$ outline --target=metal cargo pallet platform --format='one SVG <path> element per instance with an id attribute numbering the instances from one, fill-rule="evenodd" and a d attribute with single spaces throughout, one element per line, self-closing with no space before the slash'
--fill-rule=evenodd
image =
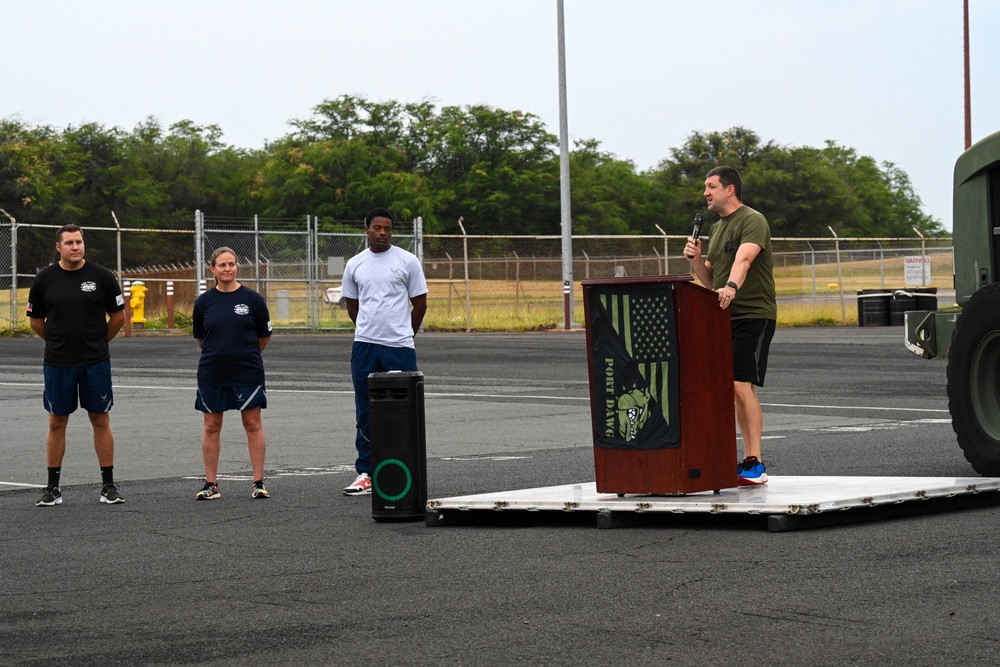
<path id="1" fill-rule="evenodd" d="M 774 532 L 813 528 L 1000 504 L 1000 478 L 908 477 L 772 476 L 766 485 L 732 488 L 675 496 L 598 494 L 595 482 L 490 493 L 428 500 L 425 521 L 429 527 L 472 522 L 480 512 L 540 512 L 551 511 L 596 513 L 597 527 L 610 528 L 634 524 L 657 513 L 767 516 L 767 530 Z"/>

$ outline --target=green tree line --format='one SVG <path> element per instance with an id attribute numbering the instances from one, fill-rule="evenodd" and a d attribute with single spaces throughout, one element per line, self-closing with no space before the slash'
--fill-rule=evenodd
<path id="1" fill-rule="evenodd" d="M 404 219 L 422 215 L 427 233 L 456 233 L 459 216 L 470 234 L 560 234 L 558 140 L 534 114 L 479 105 L 437 107 L 429 102 L 374 101 L 348 94 L 318 104 L 307 119 L 291 121 L 289 134 L 256 150 L 224 144 L 222 128 L 186 120 L 164 128 L 153 116 L 129 130 L 92 124 L 58 128 L 31 125 L 16 118 L 0 118 L 0 205 L 21 223 L 109 226 L 112 210 L 125 227 L 190 228 L 195 209 L 213 217 L 285 219 L 316 215 L 327 225 L 360 220 L 369 208 L 382 204 Z M 656 168 L 639 171 L 634 163 L 603 150 L 597 139 L 576 140 L 570 159 L 573 230 L 575 234 L 619 234 L 656 233 L 655 224 L 670 234 L 688 234 L 694 212 L 704 209 L 703 181 L 706 171 L 722 163 L 737 167 L 744 176 L 744 202 L 766 214 L 775 236 L 828 236 L 829 225 L 841 236 L 912 236 L 914 227 L 926 235 L 943 234 L 940 222 L 921 211 L 921 201 L 904 170 L 830 141 L 821 147 L 786 146 L 762 139 L 749 128 L 737 127 L 715 132 L 693 132 L 682 146 L 670 149 Z"/>

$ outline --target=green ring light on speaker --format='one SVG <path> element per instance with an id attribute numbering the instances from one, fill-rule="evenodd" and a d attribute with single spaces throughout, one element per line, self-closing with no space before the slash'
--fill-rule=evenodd
<path id="1" fill-rule="evenodd" d="M 386 501 L 391 502 L 397 501 L 405 497 L 409 491 L 412 485 L 412 475 L 407 465 L 398 459 L 386 459 L 379 463 L 375 468 L 372 477 L 374 490 L 378 495 Z M 391 464 L 399 466 L 405 474 L 406 478 L 406 483 L 402 492 L 394 496 L 388 496 L 382 491 L 378 482 L 378 475 L 382 468 Z"/>

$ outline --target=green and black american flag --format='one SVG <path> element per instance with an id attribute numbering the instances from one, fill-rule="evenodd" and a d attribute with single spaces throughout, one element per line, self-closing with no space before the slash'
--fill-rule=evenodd
<path id="1" fill-rule="evenodd" d="M 678 374 L 673 287 L 671 283 L 623 284 L 589 285 L 586 289 L 588 304 L 593 379 L 592 392 L 595 446 L 624 449 L 651 449 L 675 447 L 680 443 Z"/>

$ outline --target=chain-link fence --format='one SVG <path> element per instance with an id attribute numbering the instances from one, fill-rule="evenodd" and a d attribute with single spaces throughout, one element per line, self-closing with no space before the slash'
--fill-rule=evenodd
<path id="1" fill-rule="evenodd" d="M 953 288 L 953 260 L 951 239 L 918 239 L 775 239 L 773 247 L 776 283 L 779 295 L 807 295 L 816 296 L 843 288 L 845 292 L 867 289 L 883 289 L 888 290 L 921 287 Z"/>
<path id="2" fill-rule="evenodd" d="M 445 328 L 496 328 L 504 323 L 517 329 L 550 326 L 564 322 L 564 305 L 562 283 L 561 236 L 525 237 L 426 235 L 424 269 L 430 283 L 427 325 Z M 952 239 L 780 239 L 773 240 L 776 287 L 780 297 L 793 297 L 801 301 L 825 301 L 835 296 L 853 301 L 857 290 L 920 287 L 953 288 Z M 690 264 L 682 253 L 686 236 L 632 236 L 579 236 L 572 239 L 574 282 L 594 278 L 690 273 Z M 582 291 L 578 283 L 572 289 L 574 321 L 582 322 Z M 920 270 L 918 278 L 907 266 L 915 260 Z"/>
<path id="3" fill-rule="evenodd" d="M 189 314 L 198 290 L 194 278 L 194 229 L 151 229 L 83 227 L 86 258 L 111 270 L 121 282 L 143 280 L 149 289 L 146 295 L 146 312 L 162 318 L 166 316 L 166 281 L 175 280 L 176 299 L 175 308 Z M 0 267 L 9 268 L 0 278 L 0 284 L 5 288 L 0 294 L 0 317 L 11 329 L 26 325 L 26 309 L 30 287 L 38 271 L 58 259 L 55 247 L 57 231 L 62 225 L 24 225 L 7 223 L 0 225 L 0 238 L 10 238 L 10 264 L 0 259 Z"/>
<path id="4" fill-rule="evenodd" d="M 237 254 L 240 281 L 265 296 L 276 329 L 320 331 L 353 329 L 339 294 L 345 262 L 367 245 L 361 222 L 341 222 L 309 216 L 304 220 L 239 220 L 198 215 L 188 230 L 139 230 L 123 228 L 84 228 L 88 259 L 109 267 L 123 281 L 143 280 L 147 287 L 145 311 L 150 327 L 166 318 L 166 282 L 174 282 L 176 313 L 189 316 L 197 294 L 206 287 L 206 262 L 214 248 L 229 247 Z M 564 323 L 561 236 L 423 235 L 420 219 L 395 223 L 393 242 L 421 257 L 429 286 L 426 328 L 456 330 L 549 328 Z M 820 302 L 836 298 L 853 302 L 859 290 L 931 287 L 947 292 L 953 288 L 952 239 L 774 239 L 775 277 L 780 300 Z M 583 321 L 581 281 L 588 278 L 690 273 L 690 267 L 682 253 L 687 237 L 661 235 L 573 236 L 573 314 L 576 325 Z M 14 327 L 23 324 L 29 286 L 36 271 L 54 260 L 55 225 L 16 226 L 0 223 L 0 240 L 10 242 L 10 268 L 0 275 L 0 317 Z M 9 264 L 0 259 L 0 271 Z"/>
<path id="5" fill-rule="evenodd" d="M 206 265 L 214 249 L 226 247 L 234 251 L 239 267 L 239 281 L 261 294 L 268 303 L 274 327 L 278 329 L 329 330 L 353 328 L 340 295 L 340 287 L 346 260 L 367 247 L 362 222 L 345 223 L 308 216 L 305 221 L 255 219 L 251 222 L 223 218 L 203 217 L 199 214 L 195 225 L 201 229 L 202 248 L 201 254 Z M 417 238 L 420 219 L 413 221 L 400 221 L 393 225 L 393 244 L 419 254 Z M 359 231 L 331 231 L 338 228 L 352 228 Z"/>
<path id="6" fill-rule="evenodd" d="M 15 235 L 16 229 L 12 221 L 7 220 L 0 224 L 0 248 L 10 249 L 0 260 L 0 268 L 3 272 L 0 276 L 0 296 L 4 293 L 9 294 L 5 308 L 0 309 L 0 322 L 4 322 L 9 327 L 13 327 L 17 319 L 17 282 L 16 253 L 17 247 Z"/>

